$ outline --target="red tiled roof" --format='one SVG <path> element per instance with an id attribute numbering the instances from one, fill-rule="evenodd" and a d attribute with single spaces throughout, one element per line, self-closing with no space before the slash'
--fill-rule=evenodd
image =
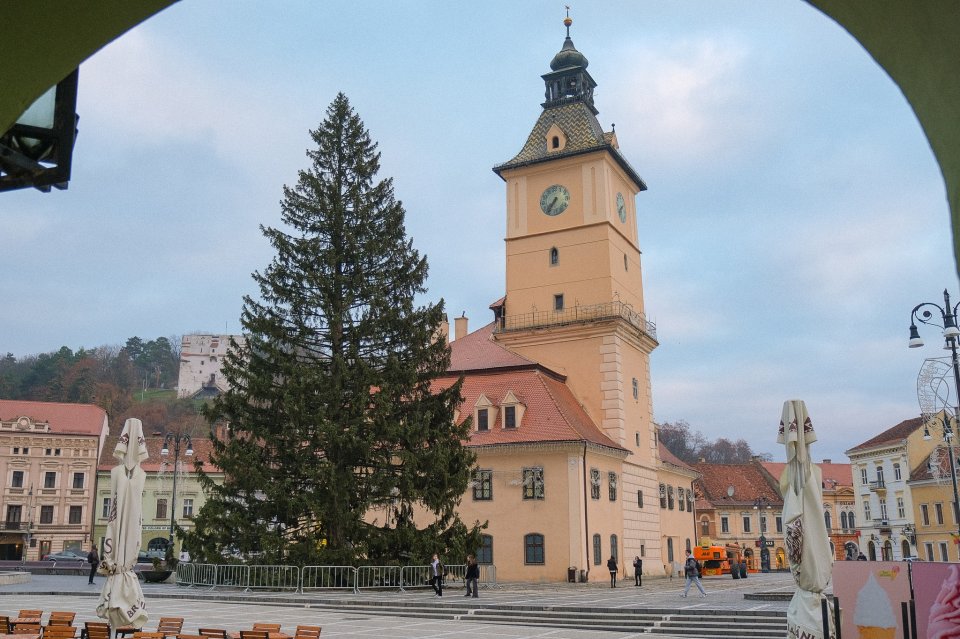
<path id="1" fill-rule="evenodd" d="M 181 443 L 180 461 L 185 464 L 184 471 L 193 472 L 195 460 L 203 460 L 202 468 L 205 472 L 212 473 L 220 472 L 220 469 L 211 463 L 212 443 L 208 438 L 192 438 L 193 456 L 185 456 L 185 443 Z M 166 456 L 162 456 L 160 452 L 163 446 L 164 438 L 147 436 L 145 440 L 149 457 L 141 463 L 141 467 L 147 472 L 158 472 L 162 461 L 173 462 L 173 448 Z M 113 456 L 121 428 L 117 433 L 110 436 L 105 443 L 98 466 L 98 471 L 108 471 L 118 464 L 119 460 Z"/>
<path id="2" fill-rule="evenodd" d="M 510 391 L 525 408 L 521 422 L 515 430 L 502 428 L 503 411 L 498 409 L 496 418 L 488 431 L 472 431 L 467 445 L 478 446 L 543 442 L 559 442 L 584 441 L 619 450 L 624 450 L 606 435 L 591 419 L 565 384 L 538 367 L 529 366 L 519 370 L 492 370 L 465 375 L 461 392 L 464 400 L 460 407 L 461 421 L 472 417 L 474 406 L 482 393 L 497 408 Z M 449 376 L 434 381 L 436 389 L 446 388 L 456 382 L 457 377 Z"/>
<path id="3" fill-rule="evenodd" d="M 0 420 L 11 421 L 21 417 L 27 417 L 36 422 L 49 424 L 51 434 L 72 434 L 100 436 L 107 424 L 107 416 L 103 408 L 90 404 L 80 404 L 9 400 L 0 400 Z"/>
<path id="4" fill-rule="evenodd" d="M 687 470 L 694 472 L 698 472 L 694 468 L 689 465 L 678 458 L 665 447 L 663 443 L 658 441 L 658 449 L 660 458 L 662 462 Z"/>
<path id="5" fill-rule="evenodd" d="M 703 497 L 717 508 L 726 506 L 748 506 L 752 508 L 757 498 L 765 497 L 773 507 L 782 506 L 782 500 L 778 491 L 772 486 L 759 465 L 753 463 L 739 464 L 713 464 L 701 462 L 693 465 L 694 469 L 701 473 L 702 477 L 696 482 L 701 488 Z M 732 497 L 728 497 L 728 489 L 731 485 L 734 489 Z"/>
<path id="6" fill-rule="evenodd" d="M 942 445 L 936 447 L 931 453 L 925 457 L 919 465 L 911 471 L 910 478 L 911 481 L 922 481 L 934 479 L 934 475 L 933 471 L 934 467 L 939 466 L 939 477 L 943 479 L 948 479 L 951 477 L 950 460 L 947 447 Z"/>
<path id="7" fill-rule="evenodd" d="M 532 365 L 536 363 L 503 347 L 492 339 L 494 323 L 491 323 L 465 336 L 450 343 L 451 351 L 451 361 L 448 371 L 469 371 Z"/>
<path id="8" fill-rule="evenodd" d="M 848 455 L 852 452 L 873 448 L 885 444 L 891 444 L 900 442 L 904 440 L 915 431 L 922 426 L 923 421 L 921 417 L 917 417 L 900 422 L 895 426 L 852 448 L 846 451 Z"/>
<path id="9" fill-rule="evenodd" d="M 836 486 L 852 486 L 853 482 L 852 473 L 850 464 L 831 463 L 815 463 L 820 468 L 824 483 L 831 482 L 836 482 Z M 761 464 L 770 474 L 774 480 L 778 481 L 786 465 L 784 462 L 761 462 Z"/>

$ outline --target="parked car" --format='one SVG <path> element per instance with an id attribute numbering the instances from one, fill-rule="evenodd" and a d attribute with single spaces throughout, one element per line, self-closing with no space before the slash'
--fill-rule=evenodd
<path id="1" fill-rule="evenodd" d="M 68 550 L 58 552 L 49 554 L 45 558 L 45 560 L 56 561 L 72 561 L 81 560 L 86 561 L 87 556 L 77 551 Z"/>
<path id="2" fill-rule="evenodd" d="M 163 560 L 165 557 L 165 551 L 157 549 L 158 550 L 141 550 L 138 554 L 138 563 L 151 563 L 155 559 Z"/>

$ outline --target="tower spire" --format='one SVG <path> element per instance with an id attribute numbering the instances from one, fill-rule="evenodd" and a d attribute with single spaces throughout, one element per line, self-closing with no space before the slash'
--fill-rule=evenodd
<path id="1" fill-rule="evenodd" d="M 575 47 L 570 36 L 570 27 L 573 22 L 569 14 L 570 7 L 566 5 L 566 15 L 563 21 L 566 29 L 566 36 L 561 49 L 553 58 L 550 63 L 551 72 L 542 76 L 545 82 L 546 86 L 544 107 L 556 106 L 574 101 L 584 102 L 596 115 L 597 111 L 593 105 L 593 90 L 596 84 L 586 70 L 588 63 L 587 58 L 580 52 Z"/>
<path id="2" fill-rule="evenodd" d="M 572 20 L 569 15 L 570 7 L 569 5 L 565 5 L 566 12 L 566 16 L 563 22 L 566 28 L 566 37 L 569 38 L 570 36 L 570 27 L 572 24 Z"/>

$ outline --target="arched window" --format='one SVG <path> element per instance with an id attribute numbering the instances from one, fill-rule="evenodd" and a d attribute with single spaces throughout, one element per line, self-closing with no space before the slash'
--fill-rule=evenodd
<path id="1" fill-rule="evenodd" d="M 710 523 L 709 518 L 702 518 L 700 523 L 701 525 L 701 536 L 706 537 L 710 535 L 710 530 L 709 525 Z"/>
<path id="2" fill-rule="evenodd" d="M 560 141 L 559 136 L 553 136 L 551 140 L 551 148 L 555 149 L 559 148 L 560 144 Z"/>
<path id="3" fill-rule="evenodd" d="M 484 534 L 481 537 L 481 545 L 476 554 L 476 559 L 479 564 L 493 564 L 493 536 Z"/>
<path id="4" fill-rule="evenodd" d="M 848 528 L 847 513 L 844 511 L 842 511 L 840 517 L 841 528 L 845 530 Z"/>
<path id="5" fill-rule="evenodd" d="M 553 266 L 557 265 L 559 261 L 559 253 L 557 247 L 551 247 L 549 254 L 550 265 Z"/>
<path id="6" fill-rule="evenodd" d="M 545 560 L 544 535 L 537 533 L 531 533 L 524 536 L 525 564 L 532 565 L 544 565 Z"/>
<path id="7" fill-rule="evenodd" d="M 912 556 L 910 544 L 909 540 L 905 539 L 902 542 L 902 558 L 904 558 Z"/>
<path id="8" fill-rule="evenodd" d="M 619 557 L 618 548 L 618 538 L 616 534 L 612 534 L 610 537 L 610 553 L 612 557 L 617 561 Z"/>
<path id="9" fill-rule="evenodd" d="M 673 542 L 672 538 L 667 538 L 667 552 L 668 556 L 667 559 L 671 564 L 674 560 L 674 553 Z"/>
<path id="10" fill-rule="evenodd" d="M 832 519 L 830 511 L 824 511 L 824 518 L 825 524 L 828 534 L 830 533 L 832 526 Z"/>
<path id="11" fill-rule="evenodd" d="M 848 525 L 849 529 L 855 529 L 856 527 L 855 522 L 855 518 L 854 511 L 853 513 L 852 511 L 848 513 Z"/>
<path id="12" fill-rule="evenodd" d="M 593 565 L 601 565 L 601 538 L 600 534 L 593 534 Z"/>
<path id="13" fill-rule="evenodd" d="M 870 561 L 876 561 L 876 547 L 874 541 L 868 541 L 868 556 Z"/>

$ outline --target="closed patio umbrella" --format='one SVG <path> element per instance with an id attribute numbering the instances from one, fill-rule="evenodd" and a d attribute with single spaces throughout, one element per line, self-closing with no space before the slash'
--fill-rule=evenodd
<path id="1" fill-rule="evenodd" d="M 828 599 L 828 635 L 824 634 L 822 611 L 823 591 L 830 583 L 833 558 L 823 516 L 822 477 L 820 469 L 811 462 L 810 445 L 817 439 L 804 402 L 800 400 L 789 400 L 784 403 L 777 442 L 786 445 L 786 466 L 780 478 L 780 489 L 784 500 L 783 515 L 787 551 L 791 572 L 798 587 L 789 605 L 787 614 L 788 636 L 830 639 L 836 637 L 831 606 Z"/>
<path id="2" fill-rule="evenodd" d="M 107 620 L 114 629 L 125 624 L 141 628 L 148 619 L 142 589 L 134 569 L 141 544 L 142 528 L 142 502 L 145 473 L 139 464 L 148 456 L 140 419 L 130 418 L 125 423 L 113 455 L 121 462 L 111 470 L 111 508 L 107 526 L 103 557 L 99 571 L 108 575 L 97 608 L 97 615 Z"/>

